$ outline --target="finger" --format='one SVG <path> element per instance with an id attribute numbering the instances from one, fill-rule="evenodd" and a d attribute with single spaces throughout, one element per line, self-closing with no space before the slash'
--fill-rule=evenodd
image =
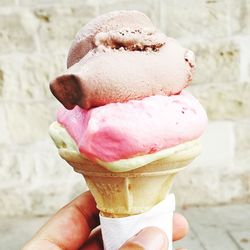
<path id="1" fill-rule="evenodd" d="M 146 249 L 163 250 L 167 249 L 168 245 L 168 242 L 166 234 L 160 229 L 156 227 L 147 227 L 142 230 L 137 234 L 133 237 L 126 241 L 119 250 L 133 250 Z"/>
<path id="2" fill-rule="evenodd" d="M 60 210 L 45 224 L 28 244 L 23 248 L 24 250 L 37 249 L 67 249 L 69 250 L 74 249 L 78 249 L 88 238 L 92 229 L 96 227 L 99 223 L 99 212 L 96 207 L 96 204 L 93 197 L 90 192 L 86 192 L 78 197 L 66 206 Z M 40 246 L 43 244 L 47 247 L 34 248 L 33 246 L 38 246 L 38 241 Z"/>
<path id="3" fill-rule="evenodd" d="M 189 230 L 189 226 L 187 221 L 185 217 L 180 214 L 176 213 L 174 213 L 173 220 L 173 241 L 179 240 L 186 236 Z"/>
<path id="4" fill-rule="evenodd" d="M 81 250 L 99 250 L 103 249 L 103 243 L 101 231 L 100 227 L 99 227 L 92 233 L 91 234 L 89 238 L 80 249 Z"/>

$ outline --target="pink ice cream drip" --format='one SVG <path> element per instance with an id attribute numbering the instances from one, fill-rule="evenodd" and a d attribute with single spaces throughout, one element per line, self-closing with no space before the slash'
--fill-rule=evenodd
<path id="1" fill-rule="evenodd" d="M 193 140 L 201 136 L 205 129 L 207 122 L 207 117 L 205 111 L 197 100 L 191 95 L 183 90 L 179 95 L 165 96 L 158 95 L 144 98 L 143 100 L 132 100 L 125 103 L 112 103 L 88 110 L 83 109 L 77 106 L 73 110 L 68 110 L 63 107 L 57 114 L 57 121 L 63 125 L 78 145 L 79 151 L 92 160 L 100 159 L 106 162 L 110 162 L 122 159 L 127 159 L 135 156 L 149 154 L 189 141 Z"/>

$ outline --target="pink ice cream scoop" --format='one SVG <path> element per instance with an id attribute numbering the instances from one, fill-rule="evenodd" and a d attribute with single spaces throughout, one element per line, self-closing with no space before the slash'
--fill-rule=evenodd
<path id="1" fill-rule="evenodd" d="M 78 146 L 80 152 L 90 159 L 94 161 L 98 159 L 106 162 L 110 162 L 122 159 L 127 159 L 135 156 L 149 154 L 193 140 L 201 136 L 207 124 L 207 117 L 205 111 L 196 99 L 189 93 L 183 91 L 180 95 L 164 96 L 158 95 L 145 98 L 142 100 L 132 100 L 125 103 L 113 103 L 100 107 L 85 110 L 77 106 L 73 110 L 68 110 L 63 107 L 57 114 L 57 121 L 64 126 Z"/>
<path id="2" fill-rule="evenodd" d="M 171 95 L 180 93 L 183 88 L 185 88 L 192 79 L 193 70 L 195 65 L 193 52 L 184 48 L 175 40 L 167 37 L 162 33 L 156 30 L 150 20 L 142 13 L 135 11 L 121 11 L 107 14 L 96 19 L 85 26 L 78 34 L 70 50 L 68 57 L 68 69 L 65 73 L 51 81 L 50 87 L 52 92 L 63 105 L 68 109 L 72 109 L 77 105 L 85 109 L 104 105 L 109 103 L 126 102 L 130 100 L 139 99 L 154 95 Z"/>

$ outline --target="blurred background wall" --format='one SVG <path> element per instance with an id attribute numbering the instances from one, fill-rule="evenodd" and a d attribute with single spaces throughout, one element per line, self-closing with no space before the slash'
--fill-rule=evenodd
<path id="1" fill-rule="evenodd" d="M 174 186 L 179 206 L 198 205 L 209 205 L 245 202 L 250 202 L 250 50 L 250 0 L 191 0 L 187 1 L 177 0 L 81 0 L 0 0 L 0 215 L 34 214 L 38 215 L 51 213 L 84 190 L 85 186 L 81 176 L 75 174 L 71 168 L 58 157 L 57 151 L 48 135 L 48 127 L 55 118 L 55 113 L 59 105 L 50 93 L 48 86 L 49 81 L 66 68 L 66 58 L 68 49 L 75 34 L 87 21 L 102 13 L 120 9 L 138 9 L 149 15 L 153 22 L 169 36 L 177 38 L 182 44 L 195 52 L 197 59 L 197 71 L 191 88 L 192 92 L 206 108 L 210 122 L 203 139 L 204 149 L 202 155 L 184 172 L 177 177 Z"/>

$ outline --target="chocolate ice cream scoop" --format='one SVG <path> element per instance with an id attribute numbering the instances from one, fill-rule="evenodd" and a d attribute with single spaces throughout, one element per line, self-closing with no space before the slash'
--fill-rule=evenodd
<path id="1" fill-rule="evenodd" d="M 134 29 L 134 30 L 142 28 L 142 27 L 147 28 L 154 28 L 154 26 L 149 18 L 144 14 L 138 11 L 114 11 L 100 16 L 92 20 L 88 23 L 77 33 L 69 51 L 68 56 L 67 63 L 67 67 L 69 67 L 81 60 L 81 58 L 85 56 L 89 51 L 96 47 L 95 42 L 95 37 L 98 33 L 105 32 L 127 28 Z"/>
<path id="2" fill-rule="evenodd" d="M 167 37 L 162 33 L 156 30 L 149 19 L 142 13 L 135 11 L 123 11 L 108 14 L 100 17 L 85 26 L 79 33 L 70 50 L 68 58 L 68 70 L 63 74 L 52 81 L 50 86 L 52 92 L 63 105 L 68 109 L 72 109 L 76 105 L 86 109 L 111 103 L 118 102 L 125 102 L 132 99 L 141 99 L 148 96 L 155 95 L 170 95 L 179 93 L 191 81 L 193 70 L 195 66 L 194 60 L 194 56 L 192 52 L 180 46 L 176 40 Z"/>

